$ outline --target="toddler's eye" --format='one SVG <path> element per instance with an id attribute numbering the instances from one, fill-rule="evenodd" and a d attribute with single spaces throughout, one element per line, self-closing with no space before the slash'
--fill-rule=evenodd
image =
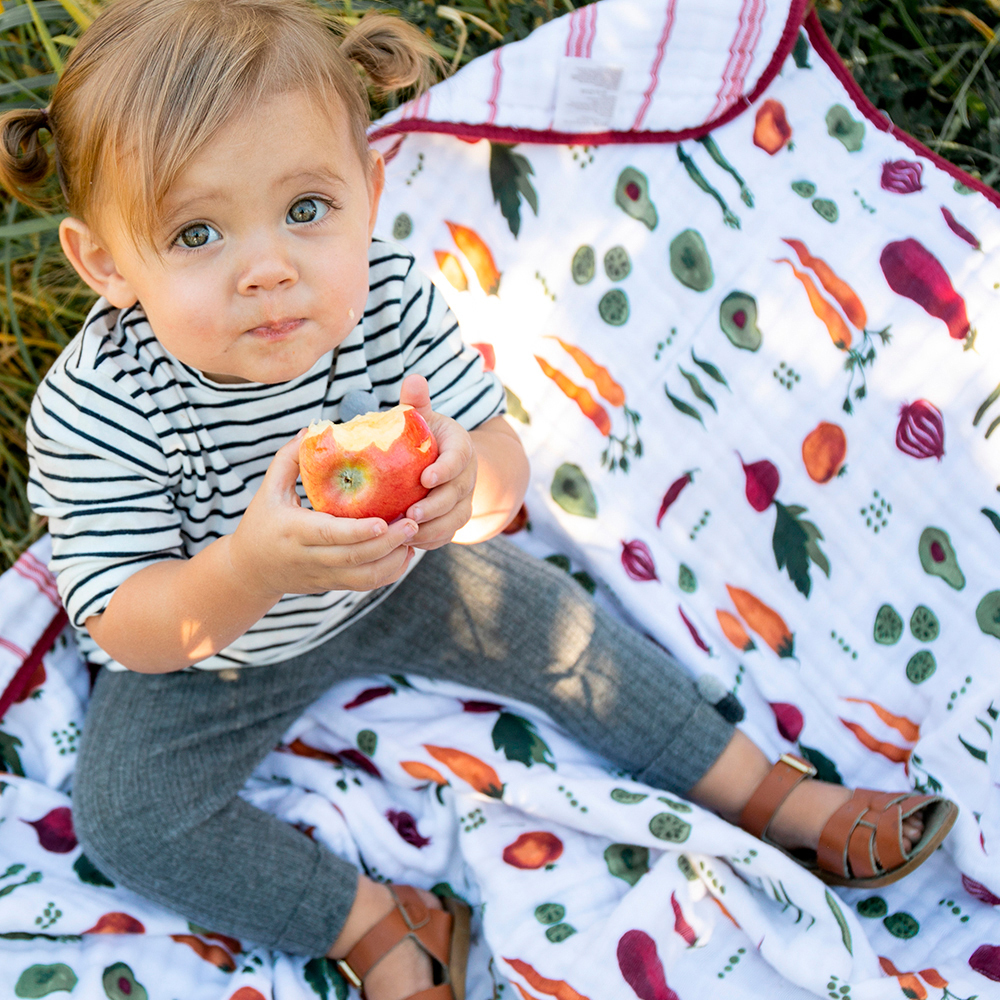
<path id="1" fill-rule="evenodd" d="M 286 217 L 286 223 L 308 223 L 322 218 L 330 208 L 317 198 L 302 198 L 292 205 Z"/>
<path id="2" fill-rule="evenodd" d="M 211 225 L 203 223 L 197 223 L 187 227 L 176 237 L 175 244 L 188 248 L 199 248 L 222 237 Z"/>

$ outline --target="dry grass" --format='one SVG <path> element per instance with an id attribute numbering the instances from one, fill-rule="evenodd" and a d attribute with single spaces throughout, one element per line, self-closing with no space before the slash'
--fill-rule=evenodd
<path id="1" fill-rule="evenodd" d="M 973 0 L 966 7 L 936 6 L 909 0 L 825 0 L 820 11 L 825 28 L 872 100 L 891 115 L 894 122 L 991 185 L 1000 181 L 1000 32 L 1000 0 Z M 33 212 L 0 192 L 0 256 L 5 290 L 0 298 L 0 572 L 45 529 L 27 505 L 24 424 L 35 386 L 85 316 L 93 297 L 62 259 L 56 235 L 61 209 L 54 186 L 49 213 Z M 0 110 L 45 105 L 62 63 L 80 32 L 101 8 L 98 0 L 9 0 L 0 14 Z M 425 30 L 452 70 L 501 43 L 524 38 L 532 29 L 580 4 L 571 0 L 457 0 L 443 6 L 422 0 L 347 0 L 338 9 L 350 20 L 371 9 L 395 12 Z M 334 6 L 326 0 L 314 0 L 326 8 Z"/>

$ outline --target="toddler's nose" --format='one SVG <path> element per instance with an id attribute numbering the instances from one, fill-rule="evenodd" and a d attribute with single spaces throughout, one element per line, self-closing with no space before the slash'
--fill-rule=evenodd
<path id="1" fill-rule="evenodd" d="M 293 263 L 279 247 L 272 245 L 257 249 L 249 258 L 238 280 L 238 289 L 241 294 L 251 294 L 262 291 L 271 291 L 281 286 L 294 284 L 298 278 L 298 272 Z"/>

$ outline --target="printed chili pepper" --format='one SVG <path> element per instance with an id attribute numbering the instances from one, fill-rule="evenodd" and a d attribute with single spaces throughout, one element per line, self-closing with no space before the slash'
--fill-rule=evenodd
<path id="1" fill-rule="evenodd" d="M 456 749 L 431 745 L 424 745 L 424 749 L 433 757 L 451 770 L 475 789 L 485 795 L 499 799 L 503 796 L 504 786 L 496 772 L 491 766 L 471 755 Z"/>
<path id="2" fill-rule="evenodd" d="M 729 612 L 722 610 L 717 610 L 716 614 L 725 636 L 736 648 L 744 652 L 749 652 L 757 647 L 737 618 Z"/>
<path id="3" fill-rule="evenodd" d="M 380 686 L 365 689 L 349 702 L 343 705 L 343 709 L 350 710 L 359 707 L 373 700 L 392 694 L 396 694 L 396 689 L 391 686 Z"/>
<path id="4" fill-rule="evenodd" d="M 693 482 L 694 473 L 700 470 L 694 469 L 686 472 L 680 477 L 673 481 L 664 495 L 660 505 L 656 519 L 656 526 L 659 528 L 664 517 L 670 508 L 676 501 L 682 492 L 688 484 Z"/>
<path id="5" fill-rule="evenodd" d="M 895 763 L 907 764 L 911 754 L 911 750 L 900 747 L 894 744 L 879 740 L 858 724 L 840 718 L 841 723 L 850 730 L 865 747 L 880 754 Z"/>
<path id="6" fill-rule="evenodd" d="M 839 349 L 846 350 L 850 347 L 852 340 L 852 335 L 843 318 L 833 305 L 824 298 L 816 288 L 809 275 L 799 271 L 789 259 L 781 258 L 774 262 L 779 263 L 786 263 L 791 267 L 796 278 L 801 282 L 807 293 L 811 307 L 815 315 L 824 323 L 833 342 Z"/>
<path id="7" fill-rule="evenodd" d="M 784 238 L 782 241 L 791 247 L 796 253 L 802 266 L 811 268 L 819 279 L 824 288 L 842 308 L 849 321 L 859 330 L 864 330 L 867 324 L 867 314 L 864 306 L 852 287 L 840 278 L 824 260 L 813 256 L 801 240 Z"/>
<path id="8" fill-rule="evenodd" d="M 351 748 L 347 748 L 338 752 L 338 756 L 374 777 L 381 778 L 381 774 L 378 768 L 366 755 L 355 749 Z"/>
<path id="9" fill-rule="evenodd" d="M 497 269 L 491 252 L 479 235 L 473 229 L 447 221 L 445 221 L 455 243 L 469 261 L 484 292 L 491 296 L 498 293 L 501 275 Z"/>
<path id="10" fill-rule="evenodd" d="M 638 582 L 648 582 L 659 579 L 656 573 L 655 564 L 651 553 L 647 545 L 642 540 L 636 539 L 629 542 L 622 541 L 621 561 L 624 569 L 629 578 Z"/>
<path id="11" fill-rule="evenodd" d="M 625 394 L 623 389 L 611 376 L 606 368 L 597 364 L 589 355 L 579 348 L 567 343 L 560 338 L 554 336 L 549 338 L 557 341 L 560 345 L 578 364 L 583 375 L 593 381 L 600 396 L 612 406 L 623 406 L 625 402 Z"/>
<path id="12" fill-rule="evenodd" d="M 957 221 L 951 211 L 944 206 L 941 206 L 941 212 L 949 228 L 953 232 L 976 250 L 981 250 L 981 244 L 975 235 Z"/>
<path id="13" fill-rule="evenodd" d="M 844 698 L 843 700 L 850 703 L 865 704 L 869 706 L 883 722 L 895 729 L 908 741 L 915 742 L 919 740 L 920 734 L 919 725 L 905 717 L 893 714 L 874 701 L 858 698 Z"/>
<path id="14" fill-rule="evenodd" d="M 942 414 L 933 404 L 926 400 L 918 399 L 912 404 L 903 404 L 900 410 L 900 416 L 895 438 L 896 446 L 905 453 L 919 459 L 934 457 L 940 460 L 944 453 L 944 420 Z"/>
<path id="15" fill-rule="evenodd" d="M 953 339 L 966 341 L 966 348 L 971 347 L 975 337 L 968 319 L 964 299 L 955 290 L 945 269 L 933 254 L 914 238 L 887 243 L 880 254 L 880 264 L 887 282 L 893 291 L 917 303 L 930 315 L 945 322 Z"/>
<path id="16" fill-rule="evenodd" d="M 744 590 L 727 585 L 727 590 L 739 613 L 753 631 L 757 633 L 769 647 L 781 657 L 793 657 L 794 637 L 781 617 L 772 609 L 749 592 Z"/>
<path id="17" fill-rule="evenodd" d="M 689 947 L 695 945 L 697 938 L 695 931 L 686 920 L 681 907 L 676 898 L 676 892 L 671 892 L 671 903 L 675 917 L 675 924 L 674 929 L 685 941 Z"/>
<path id="18" fill-rule="evenodd" d="M 685 614 L 680 606 L 678 606 L 678 611 L 684 623 L 687 627 L 696 645 L 706 654 L 711 655 L 711 649 L 704 641 L 693 624 Z"/>
<path id="19" fill-rule="evenodd" d="M 570 986 L 565 981 L 548 979 L 542 976 L 530 965 L 522 960 L 505 957 L 503 960 L 508 964 L 530 984 L 534 989 L 560 1000 L 588 1000 L 588 998 L 579 993 Z"/>
<path id="20" fill-rule="evenodd" d="M 604 436 L 609 436 L 611 432 L 611 422 L 606 410 L 595 401 L 587 389 L 576 385 L 561 372 L 550 365 L 542 358 L 535 355 L 536 360 L 546 375 L 556 383 L 566 396 L 576 402 L 582 413 L 589 418 Z"/>
<path id="21" fill-rule="evenodd" d="M 470 700 L 462 700 L 463 712 L 472 713 L 489 713 L 502 711 L 504 706 L 500 704 L 486 701 Z"/>
<path id="22" fill-rule="evenodd" d="M 745 491 L 748 501 L 757 512 L 764 512 L 771 504 L 780 482 L 780 475 L 775 465 L 766 459 L 749 464 L 744 463 L 740 454 L 736 452 L 744 471 L 746 479 Z"/>
<path id="23" fill-rule="evenodd" d="M 662 963 L 658 955 L 655 942 L 652 937 L 640 930 L 629 930 L 620 939 L 617 946 L 617 959 L 622 976 L 638 997 L 642 1000 L 679 1000 L 678 996 L 667 984 Z"/>

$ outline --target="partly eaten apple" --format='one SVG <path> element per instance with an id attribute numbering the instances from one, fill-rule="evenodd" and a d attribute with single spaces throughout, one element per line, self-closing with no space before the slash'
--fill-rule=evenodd
<path id="1" fill-rule="evenodd" d="M 424 498 L 430 491 L 419 482 L 422 472 L 438 458 L 437 444 L 425 420 L 413 407 L 402 404 L 386 411 L 362 414 L 343 424 L 335 424 L 328 420 L 311 424 L 299 447 L 300 472 L 305 491 L 314 509 L 336 516 L 357 518 L 378 517 L 389 523 L 402 516 L 411 505 Z"/>

